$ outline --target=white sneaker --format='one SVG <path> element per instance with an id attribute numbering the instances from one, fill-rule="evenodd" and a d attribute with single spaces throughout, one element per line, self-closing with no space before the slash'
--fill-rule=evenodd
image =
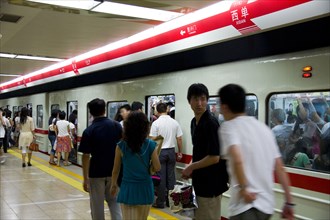
<path id="1" fill-rule="evenodd" d="M 0 158 L 0 164 L 4 164 L 6 160 L 6 157 L 2 156 Z"/>

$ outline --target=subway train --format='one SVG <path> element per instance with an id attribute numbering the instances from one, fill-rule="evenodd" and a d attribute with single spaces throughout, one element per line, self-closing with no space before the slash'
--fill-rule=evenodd
<path id="1" fill-rule="evenodd" d="M 291 180 L 293 197 L 296 204 L 295 213 L 297 219 L 328 219 L 330 215 L 330 171 L 329 158 L 330 150 L 329 141 L 324 147 L 322 139 L 330 139 L 326 129 L 329 124 L 330 88 L 330 58 L 329 31 L 326 27 L 329 23 L 329 13 L 326 15 L 264 31 L 258 31 L 242 37 L 236 37 L 223 41 L 218 41 L 167 53 L 143 57 L 126 63 L 121 59 L 117 65 L 111 63 L 90 65 L 79 70 L 79 62 L 75 63 L 79 74 L 61 79 L 52 80 L 45 77 L 45 81 L 40 80 L 36 83 L 26 82 L 26 86 L 19 85 L 14 89 L 2 86 L 0 97 L 0 106 L 17 113 L 22 107 L 30 107 L 36 126 L 36 132 L 41 152 L 50 153 L 50 144 L 48 140 L 48 119 L 52 109 L 62 109 L 69 115 L 73 110 L 78 110 L 78 144 L 83 131 L 92 121 L 87 108 L 87 103 L 94 98 L 102 98 L 107 102 L 106 116 L 113 119 L 121 105 L 138 101 L 144 103 L 144 111 L 150 120 L 153 120 L 153 106 L 159 102 L 171 103 L 175 104 L 175 118 L 179 123 L 183 131 L 183 159 L 177 163 L 177 178 L 180 182 L 180 171 L 191 161 L 192 145 L 190 130 L 190 122 L 194 115 L 187 100 L 187 88 L 194 83 L 204 83 L 210 91 L 209 110 L 222 122 L 219 100 L 216 95 L 220 87 L 230 83 L 235 83 L 243 86 L 247 92 L 246 103 L 246 113 L 265 123 L 272 129 L 276 126 L 273 112 L 280 110 L 282 114 L 282 122 L 289 128 L 286 136 L 295 129 L 299 116 L 298 104 L 303 104 L 308 112 L 309 122 L 313 123 L 315 132 L 304 152 L 308 157 L 308 166 L 294 165 L 294 158 L 298 155 L 284 150 L 290 148 L 295 149 L 298 141 L 286 140 L 284 142 L 278 141 Z M 275 193 L 276 197 L 275 218 L 279 218 L 283 203 L 283 191 L 275 178 Z M 223 217 L 228 217 L 227 208 L 229 193 L 223 195 L 222 212 Z M 306 124 L 302 122 L 297 126 L 302 135 Z M 75 164 L 81 165 L 81 156 L 78 152 Z M 169 52 L 172 45 L 164 45 L 163 49 Z M 191 39 L 186 39 L 185 44 L 189 44 Z M 192 38 L 191 43 L 196 43 Z M 289 117 L 294 117 L 293 122 Z M 302 139 L 301 135 L 296 139 Z"/>

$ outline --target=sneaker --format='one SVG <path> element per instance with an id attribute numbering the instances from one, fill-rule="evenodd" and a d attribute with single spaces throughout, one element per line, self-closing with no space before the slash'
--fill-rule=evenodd
<path id="1" fill-rule="evenodd" d="M 28 164 L 27 162 L 28 166 L 32 166 L 32 165 L 29 161 Z"/>
<path id="2" fill-rule="evenodd" d="M 6 157 L 2 156 L 0 158 L 0 164 L 4 164 L 6 160 Z"/>
<path id="3" fill-rule="evenodd" d="M 70 162 L 64 162 L 64 166 L 69 166 L 73 163 Z"/>
<path id="4" fill-rule="evenodd" d="M 163 204 L 163 206 L 155 204 L 153 204 L 152 207 L 160 209 L 164 209 L 165 208 Z"/>
<path id="5" fill-rule="evenodd" d="M 27 166 L 26 165 L 25 163 L 22 163 L 22 166 L 23 168 Z"/>

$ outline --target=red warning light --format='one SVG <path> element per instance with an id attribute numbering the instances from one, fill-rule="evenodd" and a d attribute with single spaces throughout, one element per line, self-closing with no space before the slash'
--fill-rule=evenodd
<path id="1" fill-rule="evenodd" d="M 311 78 L 312 77 L 312 73 L 308 72 L 304 72 L 302 75 L 303 78 Z"/>
<path id="2" fill-rule="evenodd" d="M 312 71 L 312 66 L 305 66 L 305 68 L 304 66 L 302 70 L 303 72 L 302 77 L 305 78 L 311 78 L 312 77 L 312 73 L 309 71 Z"/>

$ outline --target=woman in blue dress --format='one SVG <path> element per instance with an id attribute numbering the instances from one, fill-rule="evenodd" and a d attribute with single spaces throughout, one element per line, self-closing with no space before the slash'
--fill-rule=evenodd
<path id="1" fill-rule="evenodd" d="M 124 136 L 123 140 L 119 142 L 116 148 L 116 152 L 112 177 L 111 195 L 116 195 L 118 192 L 117 202 L 121 203 L 123 219 L 137 219 L 146 220 L 148 216 L 150 209 L 154 199 L 154 188 L 149 171 L 149 162 L 152 161 L 151 165 L 154 171 L 159 171 L 161 167 L 156 147 L 157 143 L 154 141 L 147 138 L 149 131 L 150 125 L 146 115 L 142 112 L 132 111 L 124 122 Z M 123 165 L 123 174 L 120 191 L 117 182 L 121 165 Z"/>

